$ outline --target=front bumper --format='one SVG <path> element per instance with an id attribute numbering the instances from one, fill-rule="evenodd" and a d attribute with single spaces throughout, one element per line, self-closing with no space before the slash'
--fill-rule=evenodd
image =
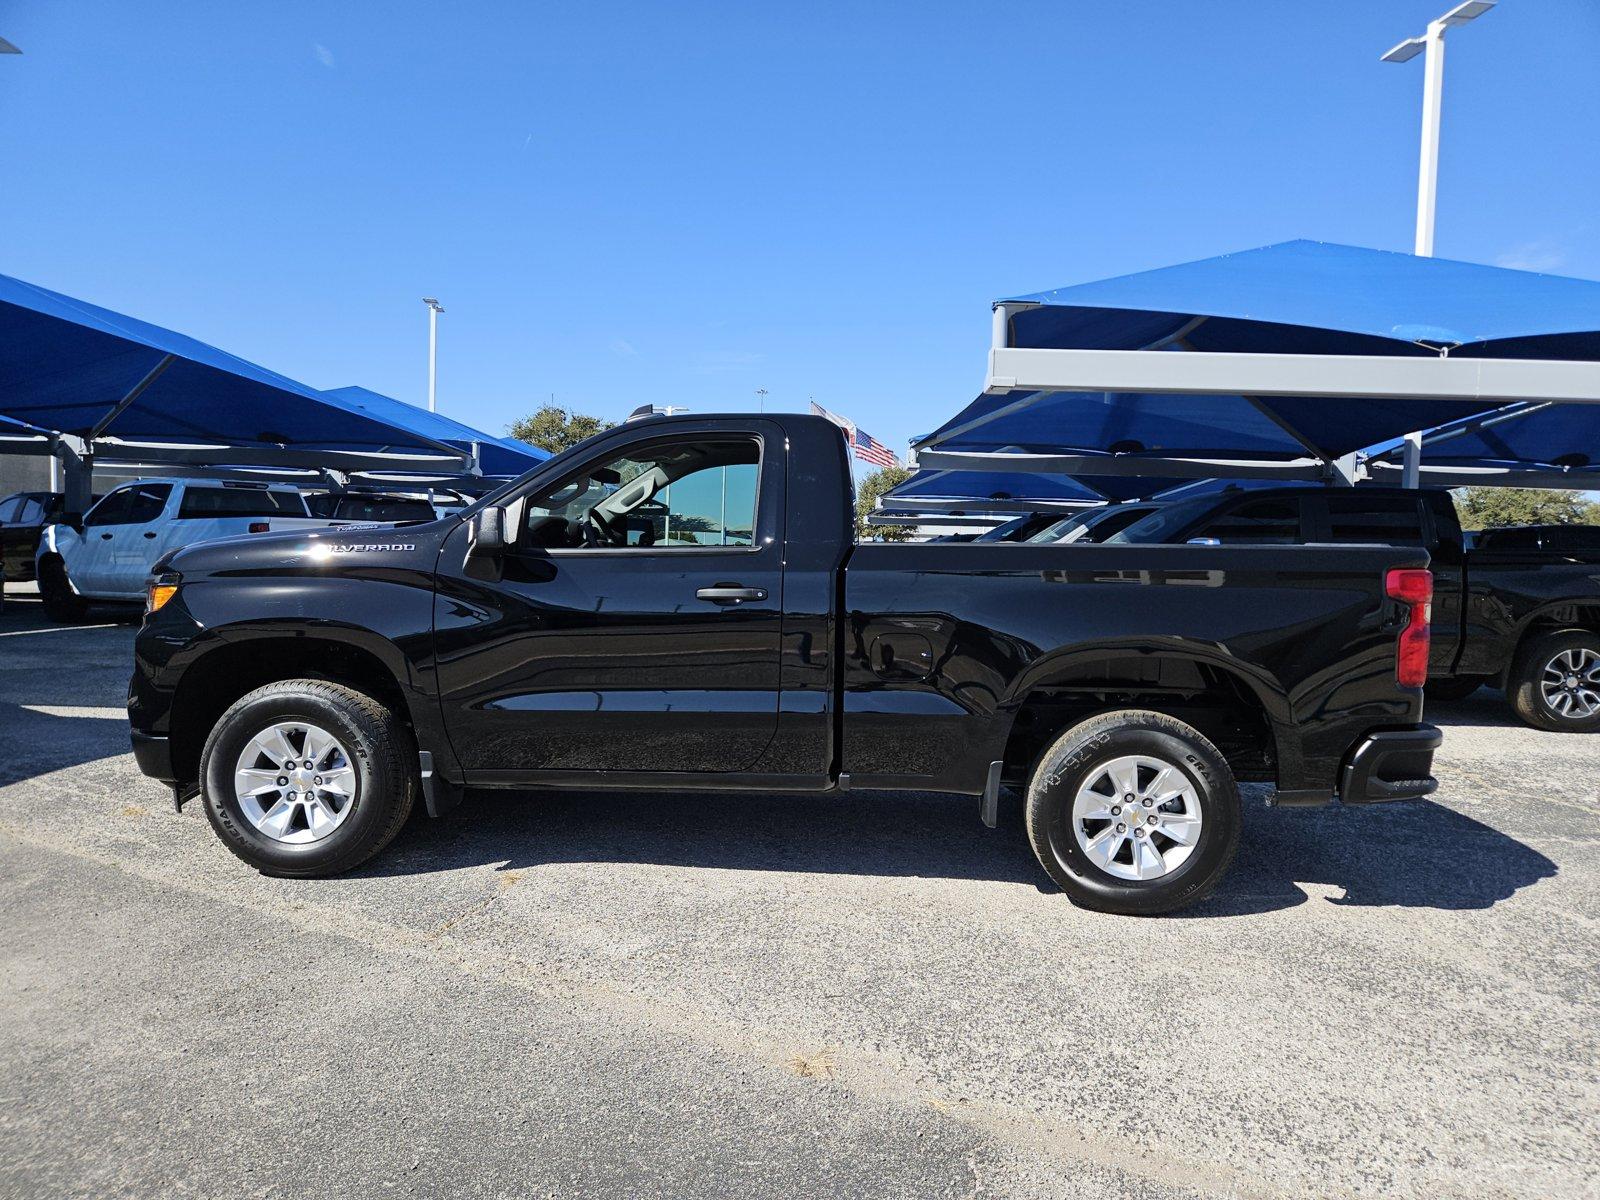
<path id="1" fill-rule="evenodd" d="M 131 731 L 132 750 L 139 768 L 144 775 L 169 784 L 177 783 L 177 779 L 172 763 L 169 737 L 142 733 L 136 729 Z"/>
<path id="2" fill-rule="evenodd" d="M 1442 732 L 1431 725 L 1418 725 L 1401 729 L 1377 731 L 1367 734 L 1357 746 L 1341 771 L 1338 790 L 1341 801 L 1348 804 L 1367 804 L 1419 798 L 1435 792 L 1438 782 L 1431 775 L 1432 756 L 1442 741 Z"/>

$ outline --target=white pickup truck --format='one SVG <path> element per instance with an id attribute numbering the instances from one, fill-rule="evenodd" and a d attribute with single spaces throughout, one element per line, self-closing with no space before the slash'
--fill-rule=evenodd
<path id="1" fill-rule="evenodd" d="M 46 612 L 53 620 L 81 620 L 89 601 L 138 601 L 144 598 L 145 580 L 153 563 L 168 550 L 232 536 L 297 528 L 325 528 L 349 523 L 311 516 L 301 493 L 290 484 L 154 478 L 135 481 L 109 492 L 86 513 L 81 525 L 53 524 L 43 531 L 37 553 L 37 577 Z"/>

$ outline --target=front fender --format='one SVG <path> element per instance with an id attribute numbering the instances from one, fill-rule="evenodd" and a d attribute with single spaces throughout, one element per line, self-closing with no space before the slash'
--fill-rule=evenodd
<path id="1" fill-rule="evenodd" d="M 84 540 L 75 528 L 61 524 L 46 525 L 41 534 L 35 556 L 36 562 L 51 554 L 55 554 L 66 560 L 68 554 L 82 546 Z"/>

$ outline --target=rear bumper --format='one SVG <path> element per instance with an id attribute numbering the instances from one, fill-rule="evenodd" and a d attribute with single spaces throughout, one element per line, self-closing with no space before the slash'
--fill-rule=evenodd
<path id="1" fill-rule="evenodd" d="M 1367 734 L 1357 746 L 1341 771 L 1338 790 L 1341 801 L 1348 804 L 1368 804 L 1424 797 L 1434 792 L 1438 784 L 1431 774 L 1432 756 L 1443 740 L 1441 732 L 1431 725 L 1418 725 L 1402 729 L 1377 731 Z"/>
<path id="2" fill-rule="evenodd" d="M 137 730 L 131 730 L 132 749 L 139 769 L 144 775 L 169 784 L 177 782 L 172 763 L 170 744 L 168 737 L 142 733 Z"/>

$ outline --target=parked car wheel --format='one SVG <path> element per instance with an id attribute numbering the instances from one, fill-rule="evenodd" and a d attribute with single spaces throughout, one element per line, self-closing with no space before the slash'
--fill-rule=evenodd
<path id="1" fill-rule="evenodd" d="M 1040 756 L 1027 789 L 1026 820 L 1029 836 L 1042 867 L 1076 905 L 1105 912 L 1150 915 L 1173 911 L 1203 899 L 1222 877 L 1236 852 L 1241 826 L 1240 798 L 1232 772 L 1216 748 L 1196 729 L 1167 715 L 1141 710 L 1123 710 L 1091 718 L 1066 731 Z"/>
<path id="2" fill-rule="evenodd" d="M 1425 687 L 1425 695 L 1428 700 L 1447 702 L 1465 699 L 1474 693 L 1487 682 L 1487 677 L 1474 675 L 1428 678 Z"/>
<path id="3" fill-rule="evenodd" d="M 205 811 L 219 837 L 235 855 L 266 874 L 295 877 L 323 877 L 351 870 L 384 848 L 407 821 L 419 788 L 413 738 L 395 714 L 372 698 L 340 684 L 298 678 L 269 684 L 247 694 L 221 716 L 205 744 L 200 766 Z"/>
<path id="4" fill-rule="evenodd" d="M 64 623 L 81 622 L 88 614 L 88 602 L 72 588 L 65 563 L 59 556 L 52 554 L 40 560 L 38 567 L 38 580 L 40 595 L 46 615 L 52 620 Z"/>
<path id="5" fill-rule="evenodd" d="M 1508 692 L 1514 711 L 1525 723 L 1540 729 L 1567 732 L 1586 732 L 1600 730 L 1600 633 L 1574 628 L 1534 638 L 1517 656 L 1508 681 Z"/>

